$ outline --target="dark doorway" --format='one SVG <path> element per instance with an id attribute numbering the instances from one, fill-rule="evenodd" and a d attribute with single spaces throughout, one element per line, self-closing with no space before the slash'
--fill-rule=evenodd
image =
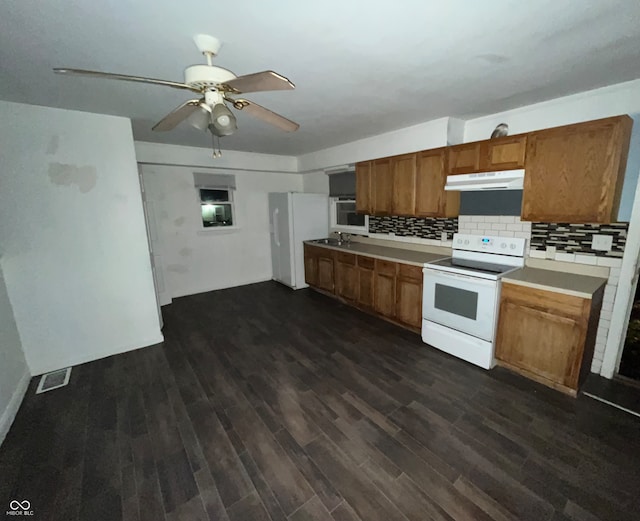
<path id="1" fill-rule="evenodd" d="M 631 313 L 624 347 L 619 370 L 620 375 L 640 381 L 640 283 L 636 288 L 633 305 Z"/>

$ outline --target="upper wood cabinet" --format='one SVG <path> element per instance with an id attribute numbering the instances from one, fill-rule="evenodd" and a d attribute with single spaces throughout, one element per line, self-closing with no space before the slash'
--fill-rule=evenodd
<path id="1" fill-rule="evenodd" d="M 496 342 L 496 357 L 501 363 L 542 383 L 574 395 L 589 370 L 593 353 L 603 291 L 602 287 L 591 300 L 589 299 L 512 284 L 505 281 L 502 286 L 498 328 Z"/>
<path id="2" fill-rule="evenodd" d="M 439 148 L 420 152 L 416 154 L 415 212 L 415 216 L 428 217 L 450 217 L 457 216 L 459 212 L 460 196 L 459 192 L 445 192 L 444 188 L 446 181 L 447 169 L 446 171 L 447 148 Z"/>
<path id="3" fill-rule="evenodd" d="M 393 177 L 393 191 L 392 214 L 402 216 L 411 216 L 415 215 L 416 198 L 416 153 L 392 157 L 391 160 L 391 169 Z"/>
<path id="4" fill-rule="evenodd" d="M 624 176 L 632 125 L 632 119 L 626 115 L 533 132 L 528 135 L 522 213 L 522 220 L 549 222 L 594 223 L 608 223 L 616 220 Z"/>
<path id="5" fill-rule="evenodd" d="M 378 159 L 372 162 L 371 177 L 371 184 L 372 206 L 373 212 L 377 215 L 391 215 L 393 204 L 393 173 L 391 169 L 391 158 L 385 158 L 383 159 Z"/>
<path id="6" fill-rule="evenodd" d="M 471 143 L 466 143 L 448 147 L 448 173 L 453 174 L 462 174 L 478 172 L 480 169 L 481 147 L 481 142 L 475 142 Z"/>
<path id="7" fill-rule="evenodd" d="M 491 171 L 495 171 L 524 168 L 525 164 L 527 135 L 510 136 L 463 144 L 448 147 L 448 174 L 464 174 Z"/>
<path id="8" fill-rule="evenodd" d="M 372 214 L 371 184 L 371 180 L 372 161 L 364 161 L 356 164 L 355 170 L 356 182 L 356 209 L 357 213 Z"/>
<path id="9" fill-rule="evenodd" d="M 527 135 L 515 135 L 492 139 L 481 142 L 481 152 L 480 171 L 494 171 L 514 169 L 520 169 L 525 167 L 525 163 Z"/>

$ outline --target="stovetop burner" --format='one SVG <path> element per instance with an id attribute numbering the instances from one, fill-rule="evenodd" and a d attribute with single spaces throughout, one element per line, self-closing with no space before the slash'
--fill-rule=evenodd
<path id="1" fill-rule="evenodd" d="M 447 258 L 431 263 L 432 266 L 435 265 L 453 268 L 458 267 L 465 270 L 476 272 L 494 274 L 500 274 L 505 273 L 514 269 L 515 266 L 496 263 L 485 262 L 466 259 Z"/>

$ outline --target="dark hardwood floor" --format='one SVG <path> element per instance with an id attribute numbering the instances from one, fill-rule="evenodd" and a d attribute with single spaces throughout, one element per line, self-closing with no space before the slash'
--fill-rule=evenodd
<path id="1" fill-rule="evenodd" d="M 487 372 L 425 346 L 418 336 L 307 290 L 293 292 L 273 282 L 181 298 L 165 309 L 165 343 L 76 367 L 68 387 L 35 396 L 35 379 L 0 453 L 0 511 L 3 516 L 11 499 L 31 501 L 34 520 L 169 520 L 263 521 L 272 520 L 395 521 L 454 520 L 637 520 L 640 516 L 640 420 L 587 397 L 573 399 L 498 369 Z"/>

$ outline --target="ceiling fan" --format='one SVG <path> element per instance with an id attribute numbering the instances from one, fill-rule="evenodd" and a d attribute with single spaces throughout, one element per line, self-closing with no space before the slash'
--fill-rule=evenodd
<path id="1" fill-rule="evenodd" d="M 184 74 L 184 83 L 158 79 L 70 68 L 53 68 L 55 73 L 69 75 L 94 77 L 160 85 L 196 92 L 202 96 L 186 101 L 163 118 L 151 129 L 155 131 L 170 131 L 186 119 L 199 130 L 209 130 L 214 138 L 233 134 L 237 127 L 236 118 L 227 106 L 227 102 L 236 110 L 243 110 L 255 117 L 288 132 L 293 132 L 300 128 L 298 124 L 247 99 L 234 97 L 240 94 L 252 92 L 295 89 L 294 84 L 285 77 L 271 70 L 237 77 L 232 71 L 212 65 L 212 61 L 220 49 L 221 43 L 217 38 L 207 35 L 196 35 L 194 39 L 196 46 L 206 56 L 207 65 L 193 65 L 186 68 Z M 221 155 L 219 150 L 214 153 L 214 157 Z"/>

